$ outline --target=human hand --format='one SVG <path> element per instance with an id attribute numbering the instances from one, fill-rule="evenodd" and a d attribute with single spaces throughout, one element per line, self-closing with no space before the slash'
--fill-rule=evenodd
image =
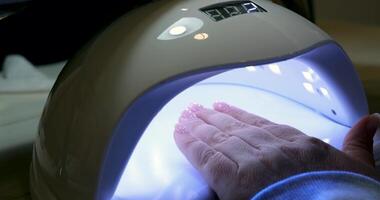
<path id="1" fill-rule="evenodd" d="M 372 118 L 368 117 L 361 120 L 350 132 L 345 141 L 344 147 L 345 153 L 338 150 L 316 138 L 310 137 L 298 130 L 289 126 L 277 124 L 265 119 L 224 103 L 216 103 L 213 110 L 205 108 L 199 105 L 193 105 L 183 112 L 176 127 L 174 135 L 178 147 L 192 164 L 201 174 L 221 199 L 248 199 L 267 186 L 278 181 L 293 175 L 309 171 L 332 170 L 345 170 L 360 173 L 375 178 L 379 178 L 373 167 L 373 159 L 371 152 L 370 142 L 376 129 L 369 124 Z"/>

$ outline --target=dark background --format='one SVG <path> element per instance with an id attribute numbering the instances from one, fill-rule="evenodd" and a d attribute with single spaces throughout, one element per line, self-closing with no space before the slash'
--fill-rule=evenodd
<path id="1" fill-rule="evenodd" d="M 11 54 L 20 54 L 24 56 L 35 65 L 41 65 L 68 59 L 82 46 L 95 35 L 118 17 L 132 9 L 153 1 L 151 0 L 82 0 L 0 0 L 0 14 L 15 13 L 0 21 L 0 64 L 6 55 Z M 310 1 L 300 1 L 296 0 L 278 1 L 274 1 L 291 9 L 312 20 L 313 20 L 312 9 L 312 4 L 304 3 Z"/>
<path id="2" fill-rule="evenodd" d="M 0 21 L 0 64 L 6 54 L 22 54 L 35 65 L 40 65 L 63 60 L 70 57 L 85 43 L 97 33 L 119 16 L 140 5 L 150 2 L 151 0 L 104 0 L 100 1 L 78 0 L 34 0 L 30 1 L 21 1 L 21 3 L 11 4 L 6 4 L 0 5 L 0 9 L 4 13 L 7 11 L 16 13 Z"/>

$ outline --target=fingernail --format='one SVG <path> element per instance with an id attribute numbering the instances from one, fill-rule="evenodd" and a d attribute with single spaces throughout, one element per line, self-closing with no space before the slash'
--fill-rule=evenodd
<path id="1" fill-rule="evenodd" d="M 226 112 L 229 110 L 230 110 L 230 106 L 226 103 L 222 102 L 215 102 L 214 104 L 214 108 L 219 111 Z"/>
<path id="2" fill-rule="evenodd" d="M 195 113 L 200 111 L 204 109 L 204 107 L 202 105 L 194 103 L 192 103 L 188 108 L 191 112 Z"/>
<path id="3" fill-rule="evenodd" d="M 179 124 L 176 124 L 175 129 L 175 133 L 182 134 L 187 134 L 188 133 L 183 125 Z"/>
<path id="4" fill-rule="evenodd" d="M 179 121 L 181 122 L 191 120 L 196 119 L 196 115 L 188 109 L 187 109 L 183 111 L 180 117 Z"/>
<path id="5" fill-rule="evenodd" d="M 380 126 L 380 115 L 379 113 L 375 113 L 371 115 L 367 124 L 367 129 L 369 132 L 373 132 L 377 130 Z"/>

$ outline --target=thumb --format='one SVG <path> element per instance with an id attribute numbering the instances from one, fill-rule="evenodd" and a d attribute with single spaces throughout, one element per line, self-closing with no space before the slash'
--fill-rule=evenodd
<path id="1" fill-rule="evenodd" d="M 365 117 L 360 120 L 349 132 L 346 137 L 344 141 L 343 148 L 343 152 L 344 152 L 351 157 L 357 160 L 359 160 L 369 165 L 374 166 L 373 147 L 373 138 L 375 134 L 377 129 L 380 128 L 380 114 L 376 113 Z"/>

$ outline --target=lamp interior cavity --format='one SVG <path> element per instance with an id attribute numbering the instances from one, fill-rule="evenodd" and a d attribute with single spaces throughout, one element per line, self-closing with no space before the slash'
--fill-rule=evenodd
<path id="1" fill-rule="evenodd" d="M 222 101 L 234 105 L 280 124 L 286 124 L 294 127 L 311 136 L 316 137 L 340 149 L 343 139 L 349 128 L 332 120 L 320 111 L 311 108 L 302 101 L 309 99 L 315 99 L 314 106 L 324 108 L 329 112 L 339 110 L 338 101 L 330 101 L 326 96 L 334 98 L 334 86 L 330 85 L 328 81 L 318 74 L 318 66 L 313 66 L 299 59 L 292 59 L 267 65 L 255 66 L 248 65 L 244 67 L 230 70 L 202 81 L 183 91 L 168 102 L 153 119 L 145 131 L 135 149 L 122 175 L 112 200 L 141 199 L 209 199 L 213 196 L 205 181 L 180 152 L 175 143 L 173 137 L 174 127 L 182 111 L 191 103 L 198 103 L 210 108 L 215 101 Z M 314 88 L 320 88 L 322 96 L 314 94 Z M 326 88 L 330 88 L 329 93 Z"/>

